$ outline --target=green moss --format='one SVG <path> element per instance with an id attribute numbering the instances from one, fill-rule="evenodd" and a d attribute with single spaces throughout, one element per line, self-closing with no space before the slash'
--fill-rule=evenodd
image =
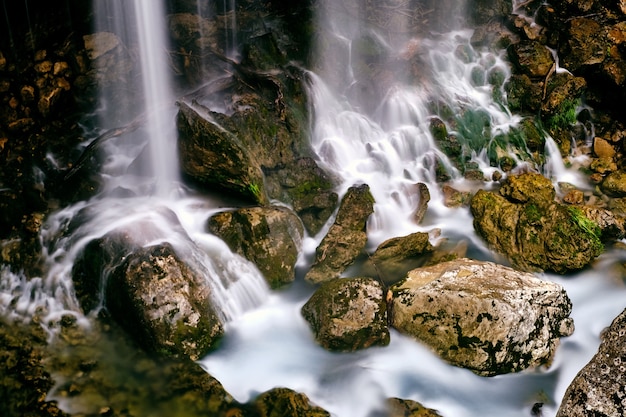
<path id="1" fill-rule="evenodd" d="M 567 209 L 571 217 L 572 222 L 586 234 L 590 237 L 590 243 L 594 253 L 599 254 L 603 252 L 604 246 L 601 240 L 601 229 L 598 224 L 586 217 L 580 208 L 573 206 L 568 206 Z"/>
<path id="2" fill-rule="evenodd" d="M 548 118 L 547 125 L 550 130 L 564 129 L 576 123 L 576 119 L 577 115 L 576 111 L 581 101 L 580 99 L 565 99 L 561 104 L 555 114 Z"/>

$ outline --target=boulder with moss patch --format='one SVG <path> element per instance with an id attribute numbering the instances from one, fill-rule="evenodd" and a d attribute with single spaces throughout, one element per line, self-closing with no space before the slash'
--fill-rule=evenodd
<path id="1" fill-rule="evenodd" d="M 573 331 L 573 322 L 570 317 L 571 303 L 564 289 L 558 284 L 536 278 L 533 274 L 520 272 L 498 264 L 467 259 L 458 259 L 452 261 L 410 271 L 405 280 L 391 287 L 393 295 L 392 324 L 396 329 L 426 344 L 445 360 L 457 366 L 467 368 L 480 375 L 488 376 L 520 371 L 527 368 L 550 364 L 561 337 L 570 335 Z"/>
<path id="2" fill-rule="evenodd" d="M 489 245 L 492 249 L 508 258 L 516 268 L 529 271 L 547 270 L 562 273 L 582 269 L 603 252 L 602 231 L 596 223 L 585 216 L 585 212 L 579 208 L 558 203 L 554 199 L 555 192 L 550 182 L 539 174 L 530 173 L 509 177 L 498 193 L 480 190 L 473 196 L 470 205 L 475 230 Z"/>
<path id="3" fill-rule="evenodd" d="M 376 280 L 369 278 L 342 278 L 325 282 L 313 295 L 302 308 L 302 314 L 309 323 L 319 344 L 330 350 L 337 351 L 353 351 L 366 348 L 375 345 L 388 345 L 390 338 L 387 322 L 386 304 L 381 284 Z"/>
<path id="4" fill-rule="evenodd" d="M 316 250 L 314 263 L 305 276 L 306 280 L 312 283 L 318 283 L 339 277 L 349 265 L 351 265 L 362 252 L 367 242 L 366 223 L 373 210 L 374 200 L 367 184 L 362 185 L 350 187 L 342 199 L 335 221 Z"/>
<path id="5" fill-rule="evenodd" d="M 208 225 L 209 230 L 224 240 L 231 250 L 243 256 L 255 264 L 273 289 L 289 283 L 295 279 L 295 266 L 300 252 L 303 235 L 302 225 L 295 213 L 285 207 L 254 207 L 219 213 L 210 218 Z"/>

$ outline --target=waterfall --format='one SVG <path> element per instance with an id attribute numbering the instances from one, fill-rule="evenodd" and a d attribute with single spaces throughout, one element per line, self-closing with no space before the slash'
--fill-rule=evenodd
<path id="1" fill-rule="evenodd" d="M 171 128 L 172 123 L 168 121 L 169 112 L 163 110 L 173 102 L 169 78 L 166 73 L 167 67 L 167 44 L 165 40 L 166 31 L 165 16 L 162 4 L 147 0 L 135 0 L 135 7 L 136 25 L 139 38 L 144 101 L 148 115 L 148 134 L 150 138 L 150 173 L 155 179 L 155 194 L 165 196 L 167 192 L 169 183 L 178 179 L 178 165 L 174 134 Z"/>
<path id="2" fill-rule="evenodd" d="M 176 110 L 167 53 L 165 10 L 161 1 L 143 0 L 108 0 L 96 2 L 96 31 L 103 34 L 103 48 L 116 47 L 128 62 L 114 62 L 112 71 L 124 71 L 135 75 L 127 66 L 135 55 L 139 58 L 137 73 L 140 79 L 116 80 L 120 85 L 101 85 L 98 131 L 105 131 L 140 119 L 143 127 L 114 139 L 109 139 L 103 146 L 105 160 L 102 172 L 103 185 L 101 194 L 52 214 L 42 228 L 41 237 L 44 250 L 44 276 L 31 279 L 5 268 L 0 269 L 0 313 L 17 320 L 30 320 L 37 315 L 50 333 L 55 333 L 55 321 L 65 314 L 75 315 L 81 323 L 88 325 L 75 294 L 72 273 L 74 262 L 88 243 L 111 232 L 123 230 L 138 244 L 146 246 L 167 242 L 173 246 L 178 256 L 196 272 L 207 279 L 218 313 L 225 323 L 264 303 L 269 290 L 264 279 L 255 266 L 241 257 L 232 253 L 225 243 L 206 232 L 206 220 L 223 206 L 218 199 L 192 195 L 180 184 L 174 119 Z"/>
<path id="3" fill-rule="evenodd" d="M 576 333 L 562 342 L 550 370 L 542 368 L 491 378 L 480 377 L 465 369 L 450 366 L 422 345 L 392 329 L 390 345 L 349 353 L 328 352 L 317 344 L 299 310 L 315 289 L 300 280 L 321 236 L 306 236 L 295 284 L 279 291 L 270 291 L 255 265 L 232 253 L 223 241 L 205 231 L 208 218 L 233 204 L 216 196 L 200 196 L 182 184 L 178 174 L 174 103 L 177 92 L 168 65 L 164 0 L 97 0 L 94 4 L 98 32 L 108 47 L 116 48 L 115 75 L 128 75 L 100 87 L 98 125 L 91 136 L 140 120 L 141 128 L 103 142 L 102 189 L 95 197 L 51 213 L 41 231 L 45 273 L 34 278 L 0 267 L 0 315 L 13 320 L 38 320 L 52 336 L 57 333 L 61 316 L 71 314 L 87 327 L 93 318 L 84 315 L 75 294 L 72 273 L 75 260 L 88 243 L 120 229 L 145 246 L 168 242 L 193 271 L 206 278 L 227 331 L 218 349 L 198 362 L 239 402 L 252 401 L 260 392 L 283 386 L 303 393 L 335 417 L 371 417 L 384 414 L 385 400 L 392 397 L 418 401 L 446 416 L 473 417 L 478 415 L 508 417 L 528 415 L 534 403 L 544 402 L 543 416 L 554 416 L 567 385 L 598 348 L 600 330 L 623 308 L 624 290 L 616 286 L 611 268 L 621 255 L 609 252 L 592 268 L 569 276 L 541 275 L 564 286 L 573 302 Z M 524 145 L 500 140 L 516 130 L 522 118 L 507 109 L 503 85 L 511 71 L 502 54 L 472 45 L 472 31 L 460 24 L 466 1 L 458 1 L 461 12 L 438 23 L 431 10 L 421 9 L 423 2 L 384 2 L 354 0 L 314 2 L 319 33 L 312 66 L 306 70 L 311 119 L 310 143 L 320 165 L 340 180 L 339 195 L 356 183 L 368 183 L 376 203 L 367 225 L 369 251 L 386 239 L 439 228 L 441 236 L 455 243 L 469 242 L 469 257 L 494 259 L 475 232 L 468 207 L 447 207 L 441 185 L 443 181 L 462 191 L 496 187 L 492 174 L 503 173 L 489 154 L 495 145 L 520 165 L 526 164 Z M 544 165 L 532 166 L 556 182 L 569 182 L 585 189 L 586 181 L 565 163 L 553 138 L 546 137 Z M 211 5 L 224 10 L 215 25 L 226 34 L 224 55 L 234 61 L 238 52 L 236 0 L 222 0 Z M 442 151 L 442 143 L 432 129 L 440 122 L 463 150 L 462 160 Z M 425 183 L 431 196 L 426 217 L 418 225 L 413 214 L 420 203 L 415 184 Z M 70 409 L 80 394 L 63 398 L 63 407 Z M 483 176 L 466 179 L 464 169 Z M 133 392 L 131 384 L 122 386 L 125 391 Z"/>

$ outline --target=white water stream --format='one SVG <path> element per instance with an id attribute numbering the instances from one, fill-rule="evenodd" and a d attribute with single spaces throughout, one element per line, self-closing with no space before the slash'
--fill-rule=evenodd
<path id="1" fill-rule="evenodd" d="M 288 289 L 270 293 L 258 271 L 248 262 L 230 252 L 224 243 L 205 231 L 206 220 L 225 205 L 219 198 L 192 195 L 179 181 L 176 165 L 173 97 L 164 68 L 165 53 L 163 15 L 153 15 L 159 2 L 144 0 L 110 0 L 96 2 L 107 9 L 97 11 L 109 19 L 99 30 L 113 31 L 129 45 L 136 44 L 148 75 L 143 87 L 149 126 L 129 136 L 106 143 L 108 159 L 102 174 L 107 181 L 102 195 L 59 211 L 48 220 L 41 235 L 48 252 L 48 275 L 28 280 L 5 269 L 0 272 L 0 314 L 16 319 L 28 320 L 36 314 L 44 315 L 43 324 L 70 313 L 89 326 L 89 319 L 82 316 L 73 292 L 71 269 L 76 255 L 89 241 L 121 227 L 146 245 L 167 240 L 206 276 L 220 276 L 212 285 L 227 324 L 223 345 L 200 362 L 238 401 L 248 401 L 261 392 L 281 385 L 302 392 L 336 417 L 373 417 L 382 411 L 386 397 L 414 399 L 448 417 L 500 416 L 528 416 L 534 403 L 543 402 L 543 416 L 553 416 L 569 382 L 597 350 L 599 334 L 624 307 L 626 292 L 613 266 L 625 256 L 617 251 L 604 254 L 592 270 L 565 277 L 544 274 L 540 276 L 563 284 L 573 302 L 574 335 L 563 340 L 551 369 L 539 369 L 491 378 L 479 377 L 466 370 L 447 365 L 416 342 L 392 331 L 390 346 L 345 354 L 329 353 L 317 345 L 299 310 L 314 290 L 300 281 L 308 266 L 306 260 L 322 236 L 308 237 L 298 271 L 298 281 Z M 369 184 L 376 201 L 375 212 L 368 224 L 369 250 L 386 238 L 439 228 L 442 237 L 454 242 L 468 242 L 468 255 L 480 259 L 494 258 L 474 233 L 468 208 L 447 208 L 436 181 L 435 161 L 446 167 L 456 189 L 475 189 L 478 184 L 465 181 L 437 147 L 429 129 L 432 97 L 456 111 L 467 108 L 480 109 L 489 116 L 492 133 L 505 132 L 520 119 L 493 101 L 489 86 L 472 83 L 472 69 L 508 71 L 508 65 L 497 55 L 470 47 L 471 30 L 461 29 L 421 38 L 381 40 L 395 57 L 417 44 L 426 66 L 423 83 L 414 86 L 404 79 L 395 79 L 375 102 L 363 102 L 349 90 L 358 83 L 351 65 L 337 68 L 321 55 L 320 71 L 310 73 L 310 92 L 313 109 L 311 140 L 322 165 L 344 179 L 339 194 L 358 181 Z M 368 30 L 346 16 L 328 12 L 323 18 L 340 45 L 351 47 L 354 39 Z M 552 141 L 548 140 L 549 163 L 541 169 L 555 181 L 567 181 L 585 187 L 584 180 L 566 167 Z M 416 182 L 426 183 L 431 195 L 427 217 L 420 226 L 411 219 L 418 199 L 408 191 Z M 129 168 L 143 153 L 149 137 L 151 168 L 135 170 Z M 472 158 L 488 177 L 494 170 L 479 151 Z M 103 107 L 102 130 L 116 126 Z M 471 51 L 470 60 L 460 60 L 455 53 L 459 46 Z M 343 70 L 344 88 L 338 88 L 331 75 Z M 83 220 L 77 229 L 72 226 L 75 217 Z M 71 409 L 71 401 L 63 404 Z"/>

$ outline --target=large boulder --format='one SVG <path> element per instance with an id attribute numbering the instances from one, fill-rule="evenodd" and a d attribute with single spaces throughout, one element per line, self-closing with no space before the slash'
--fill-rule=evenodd
<path id="1" fill-rule="evenodd" d="M 350 187 L 342 199 L 335 221 L 317 248 L 313 265 L 305 276 L 306 280 L 312 283 L 318 283 L 339 277 L 349 265 L 353 263 L 363 250 L 367 242 L 366 223 L 369 217 L 373 212 L 374 199 L 369 190 L 369 185 L 363 184 L 362 185 Z"/>
<path id="2" fill-rule="evenodd" d="M 196 183 L 207 188 L 225 192 L 256 203 L 265 204 L 268 200 L 265 192 L 263 172 L 257 160 L 235 135 L 216 123 L 213 112 L 201 106 L 191 106 L 183 102 L 179 104 L 179 110 L 177 118 L 177 125 L 179 133 L 178 149 L 182 172 Z"/>
<path id="3" fill-rule="evenodd" d="M 232 251 L 241 255 L 255 264 L 259 269 L 271 287 L 276 288 L 291 282 L 295 279 L 295 266 L 300 252 L 303 235 L 303 228 L 296 214 L 284 207 L 254 207 L 219 213 L 210 218 L 208 222 L 208 229 L 225 241 Z"/>
<path id="4" fill-rule="evenodd" d="M 376 345 L 387 345 L 390 340 L 387 318 L 387 311 L 382 285 L 377 281 L 370 278 L 340 278 L 323 283 L 302 308 L 302 314 L 309 323 L 315 334 L 316 339 L 321 346 L 334 351 L 353 351 Z"/>
<path id="5" fill-rule="evenodd" d="M 112 271 L 107 281 L 105 305 L 115 320 L 146 350 L 166 355 L 188 357 L 195 361 L 212 349 L 223 333 L 222 325 L 211 302 L 211 291 L 206 278 L 196 274 L 182 262 L 170 244 L 165 243 L 157 246 L 142 248 L 125 257 L 119 266 Z"/>
<path id="6" fill-rule="evenodd" d="M 571 303 L 564 289 L 558 284 L 536 278 L 533 274 L 520 272 L 498 264 L 467 259 L 460 259 L 410 271 L 405 280 L 391 287 L 393 295 L 391 320 L 393 327 L 427 345 L 444 359 L 454 365 L 466 368 L 480 375 L 488 376 L 520 371 L 527 368 L 550 364 L 561 337 L 570 335 L 573 331 L 573 321 L 569 318 Z"/>
<path id="7" fill-rule="evenodd" d="M 624 393 L 625 382 L 624 377 L 624 362 L 626 355 L 626 310 L 624 310 L 601 335 L 601 343 L 597 353 L 577 375 L 568 388 L 562 400 L 556 417 L 610 416 L 623 416 L 626 411 L 626 397 Z"/>
<path id="8" fill-rule="evenodd" d="M 557 203 L 552 199 L 555 192 L 550 182 L 539 174 L 532 173 L 509 177 L 498 194 L 480 189 L 473 197 L 470 204 L 471 213 L 474 217 L 474 228 L 493 250 L 507 257 L 516 268 L 529 271 L 546 270 L 562 273 L 582 269 L 603 252 L 602 231 L 596 223 L 588 218 L 580 208 Z"/>

